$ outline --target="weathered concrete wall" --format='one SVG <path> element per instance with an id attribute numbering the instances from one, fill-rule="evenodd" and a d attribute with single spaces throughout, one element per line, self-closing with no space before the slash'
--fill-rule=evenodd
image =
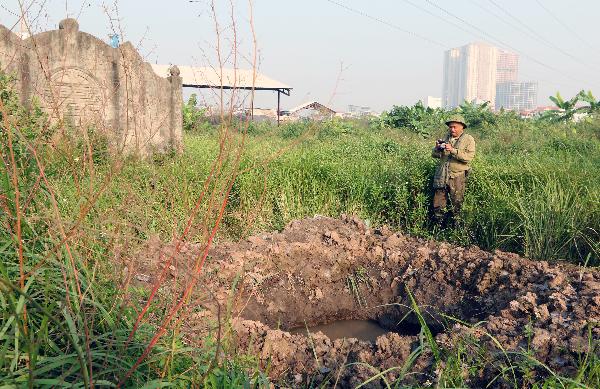
<path id="1" fill-rule="evenodd" d="M 117 48 L 113 48 L 94 36 L 79 31 L 78 23 L 73 19 L 66 19 L 60 22 L 59 29 L 38 34 L 23 40 L 0 24 L 0 69 L 17 75 L 17 85 L 24 105 L 36 98 L 55 123 L 70 123 L 76 126 L 92 126 L 108 135 L 116 149 L 146 155 L 155 151 L 180 150 L 182 135 L 182 80 L 176 67 L 171 68 L 171 76 L 164 78 L 156 75 L 149 64 L 144 61 L 131 43 L 127 42 Z"/>

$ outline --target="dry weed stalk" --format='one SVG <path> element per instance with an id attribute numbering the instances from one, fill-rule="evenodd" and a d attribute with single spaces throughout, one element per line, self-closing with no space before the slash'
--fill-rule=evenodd
<path id="1" fill-rule="evenodd" d="M 244 149 L 250 118 L 246 119 L 241 130 L 235 131 L 234 124 L 234 115 L 238 65 L 237 61 L 238 49 L 237 26 L 234 15 L 234 2 L 230 1 L 232 40 L 231 52 L 234 68 L 234 84 L 228 105 L 225 104 L 223 72 L 225 65 L 222 48 L 222 31 L 219 24 L 215 1 L 210 4 L 214 24 L 216 39 L 216 52 L 221 83 L 219 95 L 221 127 L 218 154 L 211 167 L 210 172 L 203 185 L 203 189 L 188 218 L 185 229 L 178 239 L 175 248 L 164 265 L 163 269 L 154 282 L 149 298 L 137 317 L 129 337 L 130 341 L 142 323 L 160 288 L 166 280 L 168 271 L 181 251 L 183 245 L 197 217 L 200 216 L 202 226 L 207 228 L 199 252 L 190 268 L 191 272 L 186 279 L 181 291 L 171 304 L 146 348 L 131 368 L 121 380 L 118 386 L 122 386 L 128 378 L 146 358 L 163 335 L 170 329 L 177 328 L 184 316 L 181 311 L 189 300 L 199 280 L 211 246 L 222 221 L 232 187 L 240 172 L 239 165 Z M 254 99 L 254 86 L 256 82 L 256 39 L 254 35 L 253 74 L 251 96 L 251 106 Z M 219 316 L 217 347 L 214 363 L 217 363 L 222 331 L 221 319 Z M 252 7 L 252 1 L 250 0 L 250 26 L 254 34 Z M 234 138 L 236 132 L 242 137 L 236 145 Z M 202 204 L 206 204 L 204 215 L 199 215 Z"/>

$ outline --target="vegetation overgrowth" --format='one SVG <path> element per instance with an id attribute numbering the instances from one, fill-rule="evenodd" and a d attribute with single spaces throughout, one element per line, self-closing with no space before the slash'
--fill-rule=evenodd
<path id="1" fill-rule="evenodd" d="M 430 155 L 432 145 L 445 131 L 443 122 L 450 112 L 427 109 L 418 104 L 414 107 L 395 107 L 392 111 L 372 120 L 333 120 L 326 122 L 298 122 L 277 126 L 267 123 L 255 123 L 249 126 L 247 143 L 241 162 L 243 172 L 233 186 L 221 238 L 237 239 L 258 231 L 280 229 L 291 220 L 319 214 L 336 217 L 343 213 L 357 215 L 375 225 L 387 224 L 414 235 L 447 240 L 461 244 L 475 244 L 489 250 L 500 249 L 519 253 L 534 259 L 566 260 L 591 266 L 599 264 L 600 185 L 595 178 L 600 162 L 600 118 L 591 116 L 579 122 L 556 123 L 548 120 L 523 119 L 511 112 L 493 113 L 484 106 L 465 104 L 460 108 L 470 125 L 468 130 L 477 140 L 477 154 L 469 180 L 462 225 L 455 229 L 438 230 L 429 224 L 430 182 L 436 162 Z M 119 218 L 143 231 L 139 239 L 146 239 L 151 232 L 168 240 L 173 234 L 173 220 L 181 220 L 191 205 L 218 145 L 215 140 L 218 127 L 208 125 L 206 118 L 205 123 L 185 134 L 186 151 L 182 157 L 162 157 L 154 161 L 131 161 L 111 184 L 117 194 L 125 187 L 129 187 L 145 207 L 118 209 L 118 198 L 107 195 L 101 199 L 101 210 L 115 210 L 109 218 L 92 218 L 91 223 Z M 65 199 L 67 209 L 72 208 L 77 198 L 75 191 Z M 408 118 L 414 114 L 423 127 L 416 128 Z M 72 187 L 69 176 L 62 187 Z M 405 123 L 405 128 L 392 127 L 396 123 Z M 172 219 L 163 218 L 164 214 L 172 215 Z"/>
<path id="2" fill-rule="evenodd" d="M 232 354 L 226 359 L 219 358 L 227 346 L 218 337 L 208 339 L 199 346 L 183 342 L 178 325 L 190 312 L 184 305 L 187 293 L 153 299 L 149 291 L 133 287 L 129 267 L 140 237 L 153 229 L 126 218 L 113 218 L 114 212 L 132 205 L 140 199 L 133 195 L 136 189 L 123 184 L 128 165 L 143 169 L 134 159 L 109 158 L 110 141 L 99 131 L 51 121 L 34 103 L 29 109 L 21 106 L 12 78 L 0 72 L 0 132 L 2 167 L 0 173 L 0 305 L 0 387 L 141 387 L 188 386 L 219 387 L 262 385 L 268 381 L 250 356 Z M 205 238 L 218 228 L 220 201 L 235 173 L 234 152 L 212 156 L 220 162 L 218 179 L 203 181 L 212 205 L 201 216 Z M 189 210 L 184 217 L 191 227 L 196 212 Z M 238 149 L 238 142 L 231 142 L 225 149 Z M 161 165 L 158 160 L 145 166 Z"/>
<path id="3" fill-rule="evenodd" d="M 160 387 L 164 386 L 263 387 L 269 383 L 252 357 L 228 352 L 227 341 L 217 338 L 200 346 L 184 342 L 177 325 L 150 319 L 140 322 L 140 308 L 146 304 L 151 317 L 165 317 L 171 307 L 151 300 L 145 290 L 138 290 L 128 283 L 126 265 L 138 246 L 154 235 L 164 240 L 176 239 L 187 231 L 186 240 L 204 242 L 211 229 L 218 227 L 210 204 L 200 204 L 207 216 L 203 223 L 188 223 L 189 216 L 202 196 L 214 162 L 226 142 L 234 148 L 244 145 L 239 161 L 233 157 L 221 161 L 225 172 L 228 165 L 236 178 L 227 191 L 228 180 L 210 183 L 228 197 L 217 239 L 239 239 L 257 231 L 279 229 L 292 220 L 316 214 L 329 215 L 356 214 L 374 225 L 386 224 L 415 235 L 518 252 L 533 258 L 570 261 L 591 266 L 599 265 L 600 185 L 596 177 L 600 161 L 600 120 L 592 116 L 578 123 L 524 120 L 509 112 L 495 114 L 479 106 L 463 107 L 478 143 L 478 154 L 468 186 L 463 226 L 439 230 L 429 224 L 430 180 L 436 162 L 429 156 L 433 141 L 443 133 L 444 112 L 416 109 L 427 123 L 427 129 L 409 124 L 394 128 L 396 109 L 376 120 L 335 120 L 319 123 L 301 122 L 277 126 L 257 122 L 224 136 L 224 127 L 206 122 L 203 114 L 190 113 L 187 118 L 184 155 L 161 155 L 145 161 L 131 157 L 116 162 L 110 157 L 109 144 L 101 134 L 88 129 L 51 126 L 42 111 L 34 107 L 26 110 L 19 103 L 8 76 L 0 75 L 1 170 L 0 295 L 0 386 L 29 387 L 91 386 Z M 592 387 L 598 384 L 600 365 L 593 355 L 582 363 L 577 377 L 567 380 L 550 373 L 547 386 L 557 382 L 566 387 Z M 464 349 L 446 350 L 442 386 L 465 382 L 459 364 L 476 363 Z"/>

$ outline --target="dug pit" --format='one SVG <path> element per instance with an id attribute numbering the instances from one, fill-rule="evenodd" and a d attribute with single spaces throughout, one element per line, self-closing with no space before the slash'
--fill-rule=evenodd
<path id="1" fill-rule="evenodd" d="M 318 217 L 290 223 L 282 232 L 252 237 L 243 242 L 219 244 L 211 250 L 200 284 L 199 296 L 209 291 L 204 304 L 206 310 L 188 322 L 189 336 L 200 338 L 206 329 L 207 315 L 214 318 L 219 307 L 231 306 L 237 351 L 257 356 L 273 380 L 292 386 L 304 385 L 310 382 L 336 382 L 343 387 L 356 385 L 374 375 L 373 367 L 380 371 L 404 366 L 418 348 L 422 350 L 411 364 L 412 375 L 406 378 L 408 384 L 436 380 L 440 364 L 434 362 L 434 352 L 424 339 L 431 333 L 438 348 L 450 351 L 467 340 L 497 356 L 499 350 L 520 352 L 530 349 L 537 359 L 555 372 L 571 374 L 581 353 L 599 351 L 591 348 L 600 338 L 600 272 L 569 265 L 527 260 L 517 255 L 498 251 L 491 253 L 475 247 L 466 248 L 402 235 L 385 228 L 373 230 L 356 218 L 344 217 L 340 219 Z M 495 378 L 499 386 L 503 381 L 497 377 L 499 362 L 491 358 L 474 376 L 471 386 L 483 385 Z M 158 263 L 168 257 L 174 246 L 155 243 L 148 248 Z M 198 253 L 199 247 L 186 244 L 177 256 L 179 264 L 189 263 Z M 388 381 L 399 377 L 400 369 L 392 369 L 385 376 Z M 331 323 L 347 332 L 336 335 L 329 332 Z M 173 275 L 185 280 L 186 271 Z M 377 386 L 382 382 L 375 380 L 370 383 Z"/>

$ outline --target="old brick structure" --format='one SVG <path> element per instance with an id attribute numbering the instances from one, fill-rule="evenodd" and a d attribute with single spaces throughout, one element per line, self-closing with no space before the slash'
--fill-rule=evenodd
<path id="1" fill-rule="evenodd" d="M 143 156 L 155 151 L 180 150 L 182 134 L 182 80 L 176 67 L 170 68 L 170 77 L 159 77 L 143 59 L 131 43 L 127 42 L 117 48 L 112 47 L 92 35 L 79 31 L 77 20 L 65 19 L 59 23 L 59 29 L 41 33 L 23 39 L 0 24 L 0 67 L 2 71 L 15 74 L 18 88 L 23 104 L 30 105 L 33 98 L 41 105 L 54 123 L 82 128 L 93 128 L 103 132 L 108 136 L 115 151 L 133 152 Z"/>

